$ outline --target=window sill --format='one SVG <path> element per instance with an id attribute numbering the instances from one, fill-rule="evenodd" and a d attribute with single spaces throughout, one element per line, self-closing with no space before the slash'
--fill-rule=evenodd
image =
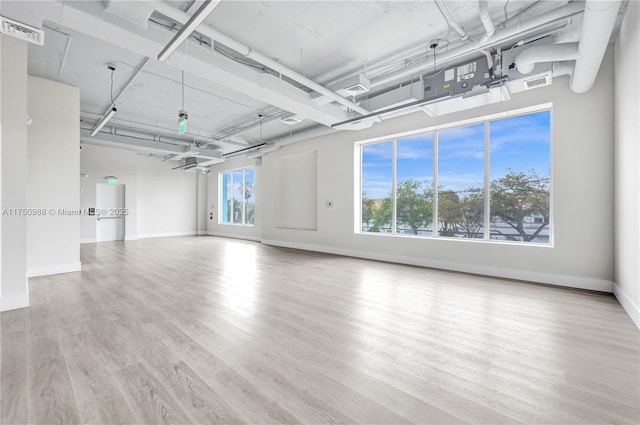
<path id="1" fill-rule="evenodd" d="M 466 243 L 488 244 L 495 245 L 524 246 L 522 247 L 552 248 L 555 246 L 551 243 L 531 243 L 515 241 L 492 240 L 464 238 L 442 237 L 411 235 L 405 235 L 371 232 L 353 232 L 357 235 L 379 237 L 386 237 L 402 239 L 412 239 L 436 241 L 447 241 Z"/>

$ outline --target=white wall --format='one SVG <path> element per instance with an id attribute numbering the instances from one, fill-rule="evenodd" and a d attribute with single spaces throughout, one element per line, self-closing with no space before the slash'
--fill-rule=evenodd
<path id="1" fill-rule="evenodd" d="M 174 161 L 162 161 L 156 158 L 144 156 L 137 156 L 138 201 L 138 238 L 149 237 L 187 235 L 196 234 L 196 214 L 197 174 L 171 169 L 179 164 Z"/>
<path id="2" fill-rule="evenodd" d="M 616 42 L 615 55 L 615 225 L 615 279 L 616 285 L 614 289 L 616 296 L 635 323 L 640 328 L 640 171 L 640 111 L 639 107 L 640 89 L 638 74 L 640 67 L 640 5 L 634 1 L 630 1 Z"/>
<path id="3" fill-rule="evenodd" d="M 317 215 L 318 211 L 317 198 L 317 151 L 312 151 L 277 157 L 275 169 L 276 177 L 275 191 L 276 191 L 275 201 L 276 212 L 273 217 L 277 220 L 274 225 L 278 228 L 308 230 L 317 231 Z"/>
<path id="4" fill-rule="evenodd" d="M 125 184 L 125 207 L 130 211 L 125 220 L 125 239 L 137 239 L 137 154 L 133 151 L 83 144 L 80 154 L 80 173 L 89 176 L 80 180 L 80 208 L 96 208 L 96 183 L 105 183 L 105 176 L 117 176 L 119 184 Z M 96 241 L 96 217 L 84 215 L 80 217 L 80 243 L 90 243 Z"/>
<path id="5" fill-rule="evenodd" d="M 207 194 L 206 217 L 208 223 L 207 228 L 207 234 L 217 236 L 221 236 L 239 238 L 253 240 L 260 240 L 261 233 L 262 211 L 261 204 L 269 202 L 268 197 L 275 196 L 275 192 L 262 185 L 263 170 L 263 166 L 256 166 L 254 160 L 243 157 L 238 157 L 212 167 L 207 180 Z M 219 185 L 218 180 L 220 171 L 225 171 L 245 167 L 254 167 L 254 190 L 255 202 L 254 219 L 255 225 L 251 226 L 231 224 L 219 224 Z M 214 218 L 210 218 L 212 213 Z"/>
<path id="6" fill-rule="evenodd" d="M 613 84 L 612 55 L 609 51 L 595 86 L 588 94 L 577 95 L 569 91 L 567 77 L 557 78 L 551 86 L 517 94 L 508 102 L 440 117 L 437 121 L 422 113 L 414 114 L 383 122 L 370 129 L 351 132 L 346 131 L 290 145 L 265 156 L 256 176 L 256 226 L 249 234 L 260 235 L 264 243 L 427 266 L 562 285 L 608 291 L 612 291 L 613 269 Z M 380 235 L 354 233 L 354 142 L 396 133 L 547 103 L 554 102 L 552 163 L 555 241 L 554 247 L 468 241 L 395 237 Z M 278 158 L 291 154 L 317 151 L 317 232 L 277 228 L 275 200 Z M 212 174 L 229 167 L 229 162 L 215 167 Z M 221 226 L 211 225 L 217 235 L 222 233 Z M 334 208 L 325 208 L 325 201 L 334 201 Z M 228 232 L 238 234 L 237 230 L 228 227 Z"/>
<path id="7" fill-rule="evenodd" d="M 1 186 L 0 205 L 1 209 L 26 208 L 27 162 L 27 47 L 25 42 L 0 34 L 0 182 Z M 2 214 L 0 221 L 0 254 L 1 258 L 0 279 L 0 311 L 24 307 L 29 305 L 29 297 L 26 273 L 26 219 L 24 215 L 12 215 Z"/>
<path id="8" fill-rule="evenodd" d="M 81 180 L 81 208 L 95 207 L 96 199 L 96 183 L 104 183 L 106 176 L 117 176 L 119 184 L 125 184 L 125 207 L 130 211 L 125 220 L 125 240 L 134 240 L 139 238 L 187 235 L 196 235 L 197 208 L 196 203 L 196 174 L 170 170 L 179 163 L 145 156 L 139 156 L 135 151 L 84 144 L 81 151 L 80 173 L 88 174 L 88 178 Z M 91 243 L 96 241 L 96 217 L 81 216 L 81 243 Z"/>
<path id="9" fill-rule="evenodd" d="M 197 173 L 197 211 L 196 215 L 197 223 L 196 229 L 198 235 L 207 235 L 208 211 L 208 175 Z"/>
<path id="10" fill-rule="evenodd" d="M 28 113 L 33 122 L 28 128 L 28 165 L 27 208 L 46 209 L 47 215 L 36 215 L 27 217 L 27 276 L 36 276 L 75 271 L 79 271 L 81 267 L 79 246 L 80 232 L 80 216 L 59 214 L 60 209 L 79 211 L 79 89 L 60 83 L 34 77 L 28 77 Z"/>

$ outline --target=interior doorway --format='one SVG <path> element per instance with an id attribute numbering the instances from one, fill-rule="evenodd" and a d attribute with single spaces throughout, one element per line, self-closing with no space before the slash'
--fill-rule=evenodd
<path id="1" fill-rule="evenodd" d="M 96 186 L 96 237 L 97 242 L 106 241 L 125 240 L 125 221 L 126 217 L 125 212 L 125 185 L 121 184 L 108 184 L 98 183 Z"/>

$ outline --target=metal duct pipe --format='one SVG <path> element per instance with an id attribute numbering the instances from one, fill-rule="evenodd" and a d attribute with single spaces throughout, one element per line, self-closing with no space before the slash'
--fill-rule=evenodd
<path id="1" fill-rule="evenodd" d="M 489 13 L 488 4 L 488 0 L 479 0 L 479 4 L 480 18 L 482 24 L 485 30 L 486 37 L 487 39 L 493 36 L 495 32 L 495 27 L 491 17 Z"/>
<path id="2" fill-rule="evenodd" d="M 519 73 L 524 74 L 532 73 L 537 63 L 561 61 L 576 60 L 579 56 L 578 43 L 563 43 L 561 44 L 541 45 L 528 48 L 521 52 L 516 58 L 516 66 Z"/>
<path id="3" fill-rule="evenodd" d="M 573 75 L 570 84 L 571 90 L 576 93 L 584 93 L 588 91 L 593 87 L 618 15 L 621 4 L 621 0 L 611 1 L 602 1 L 588 0 L 585 7 L 584 15 L 581 34 L 581 39 L 579 43 L 579 56 L 576 61 Z"/>
<path id="4" fill-rule="evenodd" d="M 541 15 L 528 21 L 507 29 L 503 29 L 495 32 L 494 37 L 489 41 L 478 40 L 441 54 L 439 58 L 439 64 L 441 65 L 474 52 L 480 51 L 495 45 L 513 40 L 523 35 L 552 24 L 558 21 L 566 19 L 582 12 L 584 8 L 583 2 L 573 2 Z M 423 62 L 403 69 L 376 79 L 371 80 L 371 88 L 373 88 L 396 81 L 396 80 L 416 74 L 432 67 L 434 63 Z"/>
<path id="5" fill-rule="evenodd" d="M 190 145 L 191 141 L 177 139 L 175 133 L 174 129 L 163 128 L 134 121 L 129 121 L 115 116 L 110 122 L 110 127 L 114 127 L 123 130 L 135 133 L 138 133 L 150 136 L 156 136 L 170 139 L 177 144 L 181 144 L 186 146 Z M 213 141 L 209 137 L 187 133 L 184 137 L 188 137 L 191 139 L 200 143 L 209 145 L 218 142 L 217 140 Z M 81 111 L 81 120 L 88 118 L 92 120 L 97 120 L 103 115 L 85 111 Z"/>
<path id="6" fill-rule="evenodd" d="M 352 110 L 364 115 L 369 113 L 369 111 L 328 89 L 324 87 L 312 80 L 298 73 L 238 41 L 218 31 L 209 25 L 205 24 L 201 24 L 197 30 L 199 32 L 215 41 L 220 43 L 244 56 L 253 60 L 293 80 L 306 87 L 343 105 Z M 182 24 L 189 20 L 190 15 L 168 4 L 161 1 L 153 2 L 153 8 L 160 13 Z"/>
<path id="7" fill-rule="evenodd" d="M 376 62 L 369 60 L 366 61 L 366 72 L 367 77 L 374 76 L 380 74 L 395 64 L 400 63 L 407 58 L 425 54 L 425 42 L 423 41 L 403 51 L 384 56 L 384 60 L 379 58 Z M 313 78 L 317 83 L 330 86 L 335 83 L 363 72 L 365 61 L 359 60 L 352 60 Z M 539 4 L 541 0 L 538 0 L 529 6 L 522 9 L 500 24 L 502 29 L 507 23 L 517 18 Z M 547 35 L 555 32 L 567 26 L 567 23 L 561 26 L 546 32 Z M 452 49 L 459 46 L 454 46 L 452 42 L 449 47 Z M 574 40 L 568 40 L 564 42 L 569 42 Z"/>
<path id="8" fill-rule="evenodd" d="M 403 61 L 407 58 L 425 54 L 425 42 L 423 41 L 411 47 L 406 50 L 387 55 L 375 62 L 367 60 L 366 73 L 367 77 L 378 75 L 395 64 Z M 338 66 L 325 73 L 313 78 L 317 83 L 330 86 L 335 83 L 358 74 L 362 73 L 365 62 L 361 60 L 353 60 Z M 522 9 L 500 24 L 502 28 L 509 22 L 515 19 L 541 2 L 539 0 L 529 6 Z M 551 34 L 567 26 L 569 24 L 564 24 L 545 33 L 546 35 Z M 455 47 L 452 42 L 449 47 L 453 49 Z M 568 40 L 564 42 L 569 42 L 574 40 Z"/>

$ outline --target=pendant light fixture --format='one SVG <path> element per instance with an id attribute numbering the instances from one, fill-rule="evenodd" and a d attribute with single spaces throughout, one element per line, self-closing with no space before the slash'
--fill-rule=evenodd
<path id="1" fill-rule="evenodd" d="M 188 113 L 184 109 L 184 70 L 182 70 L 182 80 L 181 84 L 182 92 L 182 107 L 178 113 L 178 135 L 184 135 L 187 131 L 188 117 Z"/>
<path id="2" fill-rule="evenodd" d="M 113 93 L 113 85 L 114 73 L 116 69 L 114 64 L 109 64 L 107 67 L 111 74 L 110 96 L 111 104 L 107 110 L 93 128 L 90 134 L 91 137 L 95 136 L 107 123 L 116 113 L 117 109 L 114 104 Z"/>

